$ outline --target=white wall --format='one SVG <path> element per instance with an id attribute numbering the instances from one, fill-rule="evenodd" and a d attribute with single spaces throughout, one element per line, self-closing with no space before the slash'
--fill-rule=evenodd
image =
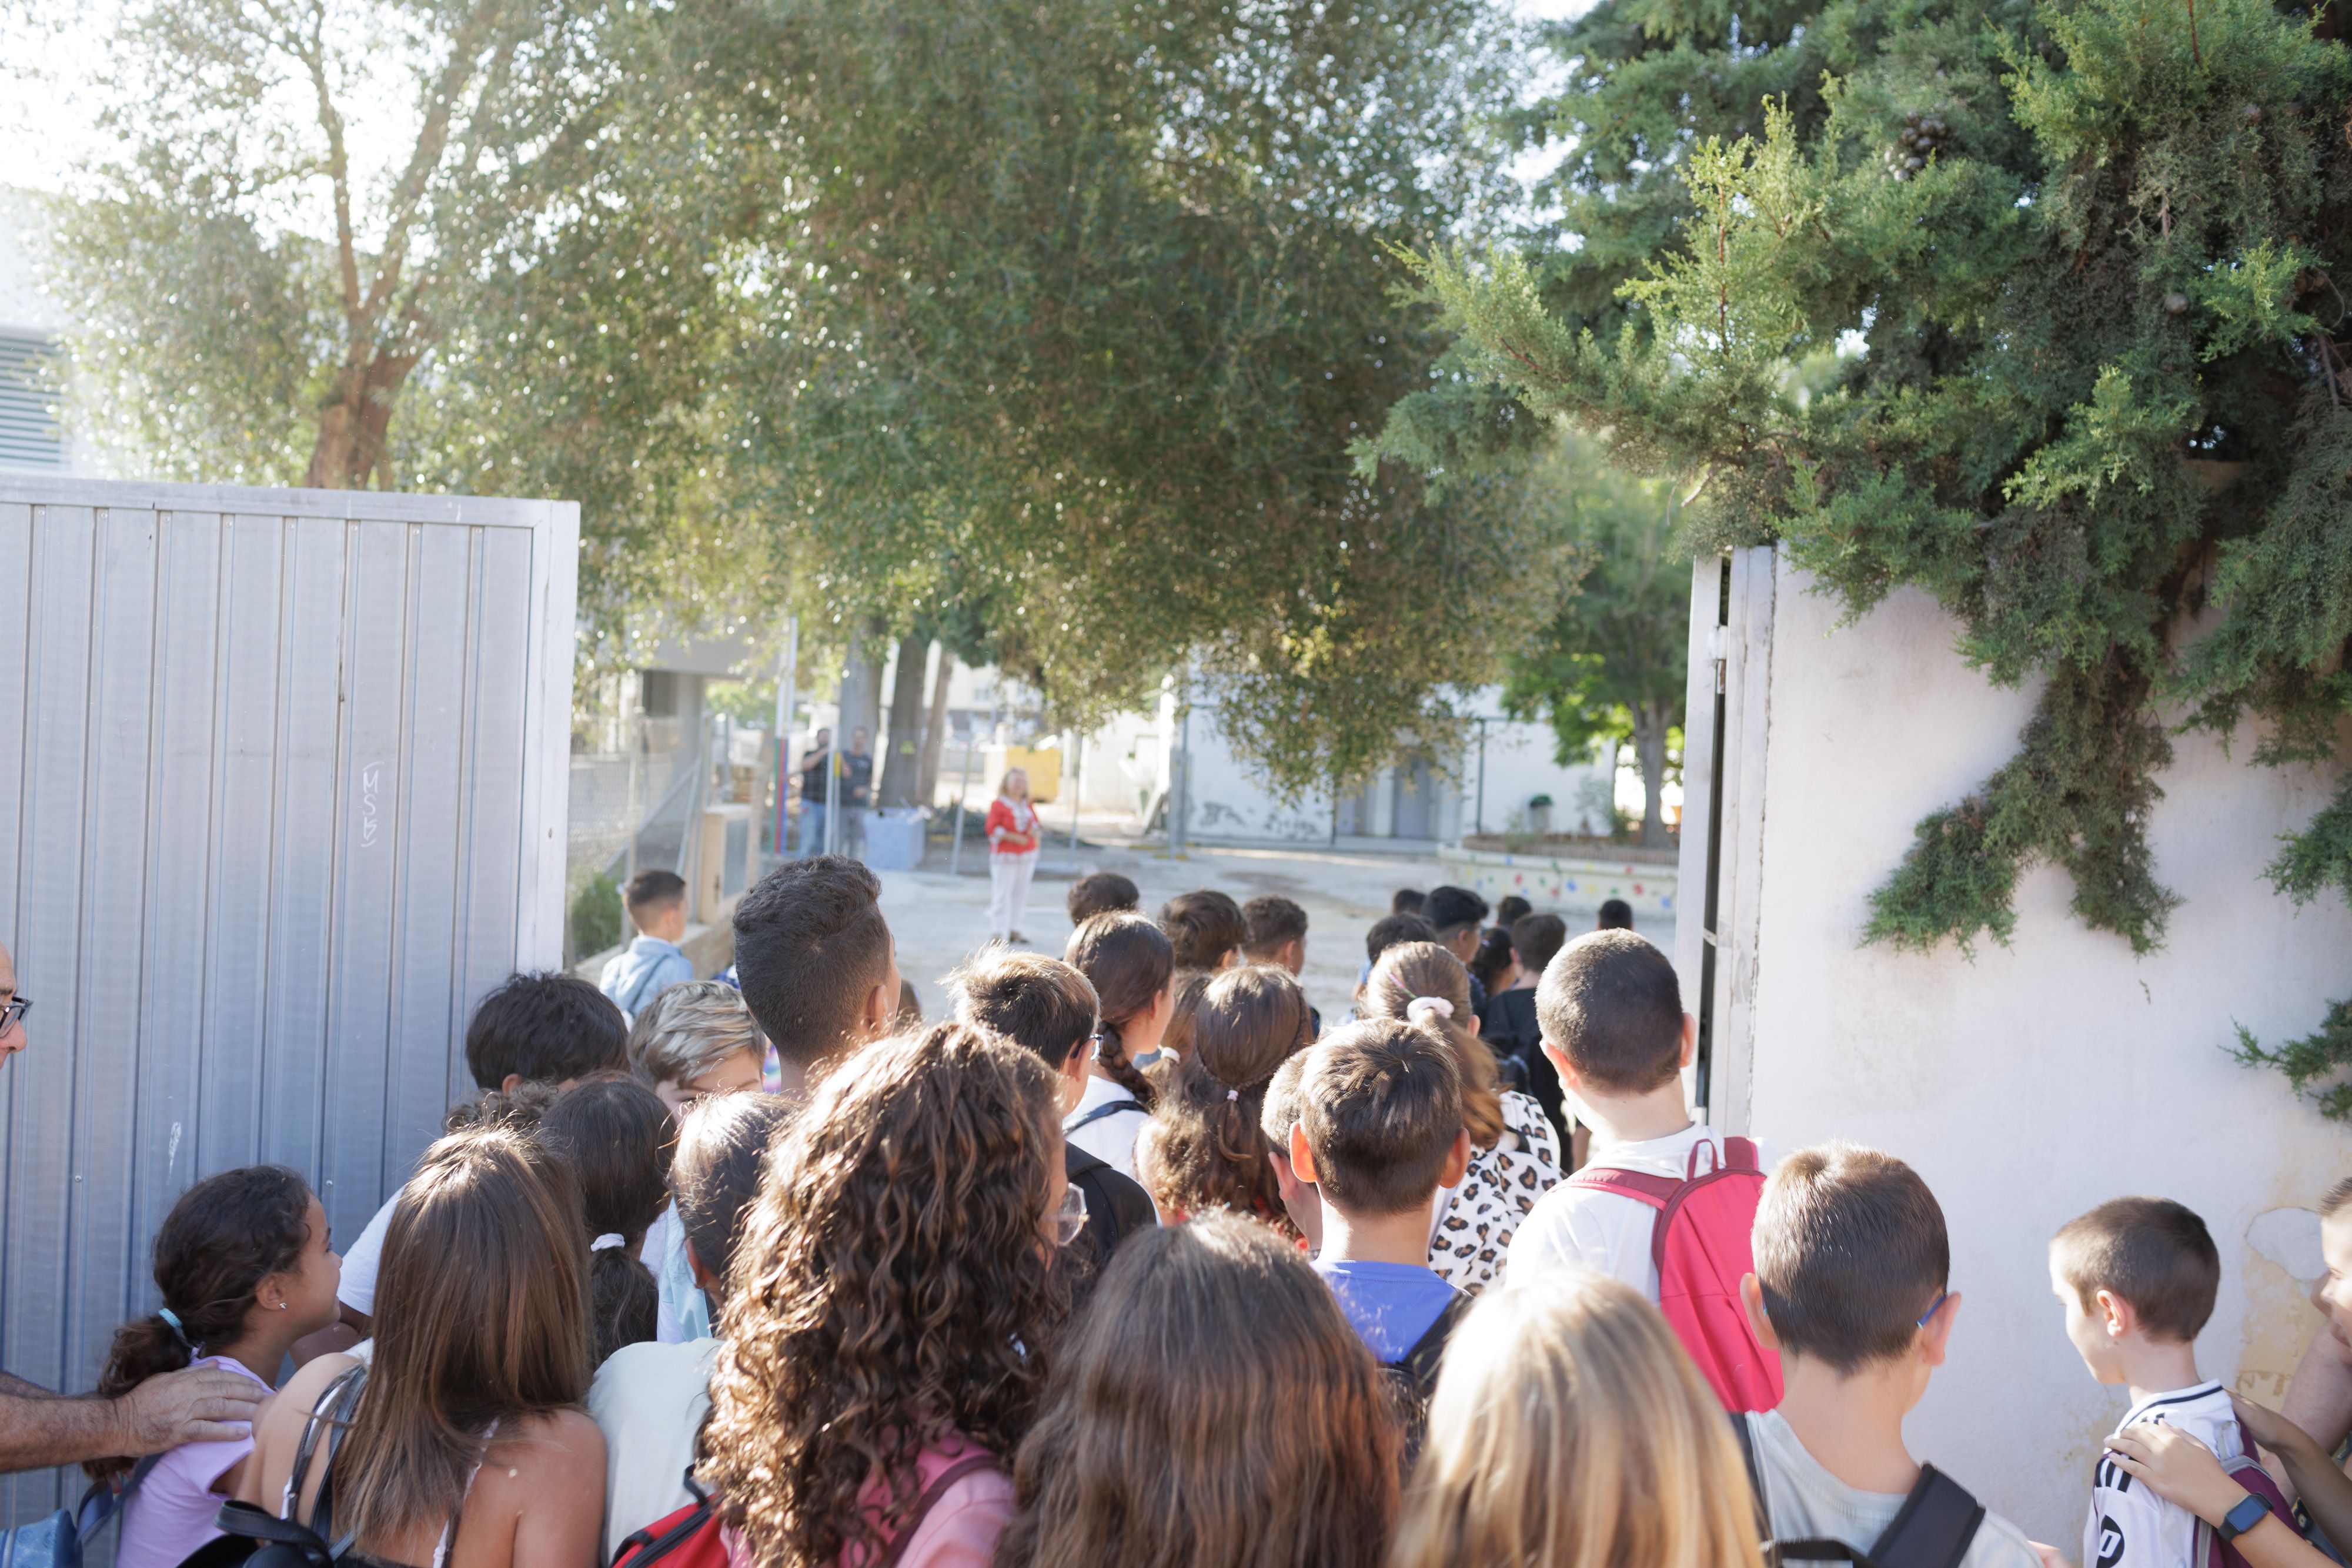
<path id="1" fill-rule="evenodd" d="M 2159 878 L 2182 896 L 2163 948 L 2139 959 L 2122 938 L 2084 929 L 2069 913 L 2070 881 L 2046 867 L 2022 878 L 2013 945 L 1916 954 L 1858 945 L 1869 894 L 1899 862 L 1918 819 L 1969 792 L 2013 753 L 2035 694 L 1994 688 L 1952 652 L 1957 625 L 1923 595 L 1900 592 L 1853 626 L 1785 565 L 1769 581 L 1771 625 L 1750 677 L 1769 681 L 1761 789 L 1726 798 L 1761 852 L 1747 876 L 1753 914 L 1752 1129 L 1781 1151 L 1835 1137 L 1879 1146 L 1914 1164 L 1938 1195 L 1953 1234 L 1953 1288 L 1965 1296 L 1949 1360 L 1909 1427 L 1913 1446 L 2041 1539 L 2076 1553 L 2093 1458 L 2125 1399 L 2092 1383 L 2065 1339 L 2046 1276 L 2045 1239 L 2063 1221 L 2110 1196 L 2156 1192 L 2201 1213 L 2223 1253 L 2220 1305 L 2198 1345 L 2202 1371 L 2273 1399 L 2317 1321 L 2278 1257 L 2294 1263 L 2308 1217 L 2279 1216 L 2248 1235 L 2265 1213 L 2305 1207 L 2352 1165 L 2347 1132 L 2294 1098 L 2276 1071 L 2240 1067 L 2224 1052 L 2241 1021 L 2271 1042 L 2313 1030 L 2332 998 L 2352 994 L 2352 916 L 2332 894 L 2298 912 L 2261 878 L 2281 832 L 2305 824 L 2330 792 L 2323 775 L 2256 767 L 2200 737 L 2179 737 L 2151 831 Z M 1694 885 L 1685 918 L 1704 908 Z"/>

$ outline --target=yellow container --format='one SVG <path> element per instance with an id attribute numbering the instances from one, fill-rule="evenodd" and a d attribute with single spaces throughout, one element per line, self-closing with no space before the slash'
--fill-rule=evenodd
<path id="1" fill-rule="evenodd" d="M 1042 805 L 1057 800 L 1062 767 L 1062 752 L 1058 747 L 1036 747 L 993 746 L 984 748 L 982 786 L 992 800 L 1007 769 L 1016 768 L 1025 770 L 1030 780 L 1032 802 Z"/>

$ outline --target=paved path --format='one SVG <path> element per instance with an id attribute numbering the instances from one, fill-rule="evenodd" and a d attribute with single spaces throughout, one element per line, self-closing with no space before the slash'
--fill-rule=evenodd
<path id="1" fill-rule="evenodd" d="M 1196 848 L 1186 861 L 1173 860 L 1150 847 L 1087 842 L 1076 850 L 1049 845 L 1037 874 L 1024 929 L 1033 949 L 1059 956 L 1071 930 L 1064 899 L 1076 876 L 1097 870 L 1120 872 L 1137 882 L 1147 915 L 1180 892 L 1214 887 L 1243 902 L 1260 894 L 1280 894 L 1298 902 L 1308 915 L 1307 956 L 1302 983 L 1327 1019 L 1338 1019 L 1350 1006 L 1367 927 L 1388 912 L 1391 893 L 1399 886 L 1431 888 L 1441 875 L 1433 857 L 1316 847 Z M 901 971 L 916 986 L 927 1018 L 941 1017 L 946 992 L 940 979 L 986 942 L 989 884 L 978 855 L 967 845 L 962 875 L 949 875 L 936 849 L 929 871 L 881 873 L 884 910 L 898 941 Z"/>

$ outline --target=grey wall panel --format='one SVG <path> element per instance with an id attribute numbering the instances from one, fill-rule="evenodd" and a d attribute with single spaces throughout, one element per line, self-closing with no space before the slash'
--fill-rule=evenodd
<path id="1" fill-rule="evenodd" d="M 117 1322 L 153 1305 L 148 1250 L 163 1214 L 197 1176 L 260 1159 L 294 1165 L 319 1188 L 339 1239 L 348 1243 L 435 1134 L 449 1100 L 471 1087 L 461 1059 L 464 1021 L 478 995 L 513 969 L 559 961 L 577 512 L 561 503 L 0 478 L 0 928 L 35 1009 L 31 1050 L 0 1071 L 0 1368 L 53 1387 L 89 1387 Z M 0 1509 L 12 1522 L 56 1505 L 79 1481 L 47 1472 L 0 1479 Z"/>

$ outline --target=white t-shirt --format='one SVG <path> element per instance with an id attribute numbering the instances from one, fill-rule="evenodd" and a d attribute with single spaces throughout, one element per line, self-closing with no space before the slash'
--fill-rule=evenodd
<path id="1" fill-rule="evenodd" d="M 1904 1495 L 1865 1491 L 1848 1485 L 1818 1463 L 1778 1411 L 1746 1415 L 1764 1496 L 1764 1505 L 1774 1540 L 1829 1539 L 1867 1551 L 1893 1521 L 1906 1500 Z M 1960 1568 L 2040 1568 L 2041 1561 L 2025 1534 L 2011 1522 L 1987 1511 L 1961 1560 Z"/>
<path id="2" fill-rule="evenodd" d="M 1099 1108 L 1134 1100 L 1131 1092 L 1121 1084 L 1089 1074 L 1083 1095 L 1076 1109 L 1063 1121 L 1067 1142 L 1111 1166 L 1131 1179 L 1135 1177 L 1134 1150 L 1136 1140 L 1150 1116 L 1140 1109 L 1124 1109 L 1097 1115 Z"/>
<path id="3" fill-rule="evenodd" d="M 382 1251 L 399 1194 L 396 1190 L 372 1218 L 358 1238 L 342 1255 L 341 1279 L 336 1294 L 339 1302 L 372 1318 Z"/>
<path id="4" fill-rule="evenodd" d="M 1544 1195 L 1517 1228 L 1507 1260 L 1507 1285 L 1535 1283 L 1574 1266 L 1598 1270 L 1643 1291 L 1654 1302 L 1659 1299 L 1659 1278 L 1651 1250 L 1657 1209 L 1618 1193 L 1580 1187 L 1566 1179 Z M 1691 1152 L 1703 1141 L 1714 1144 L 1720 1158 L 1721 1136 L 1706 1124 L 1693 1124 L 1675 1134 L 1656 1139 L 1593 1147 L 1587 1168 L 1607 1166 L 1679 1179 L 1688 1175 Z M 1769 1151 L 1758 1144 L 1759 1165 L 1769 1173 L 1772 1163 Z"/>
<path id="5" fill-rule="evenodd" d="M 2102 1448 L 2096 1464 L 2084 1540 L 2083 1568 L 2205 1568 L 2197 1548 L 2199 1520 L 2189 1511 L 2161 1498 L 2115 1464 L 2113 1455 Z M 2158 1422 L 2187 1431 L 2224 1460 L 2243 1455 L 2242 1434 L 2228 1392 L 2219 1381 L 2208 1381 L 2185 1389 L 2151 1395 L 2129 1408 L 2115 1431 L 2145 1422 Z"/>
<path id="6" fill-rule="evenodd" d="M 709 1407 L 709 1381 L 721 1341 L 707 1338 L 675 1343 L 642 1342 L 617 1349 L 596 1371 L 585 1405 L 604 1437 L 607 1455 L 604 1560 L 609 1562 L 626 1536 L 693 1501 L 682 1479 L 694 1459 L 696 1438 Z"/>

